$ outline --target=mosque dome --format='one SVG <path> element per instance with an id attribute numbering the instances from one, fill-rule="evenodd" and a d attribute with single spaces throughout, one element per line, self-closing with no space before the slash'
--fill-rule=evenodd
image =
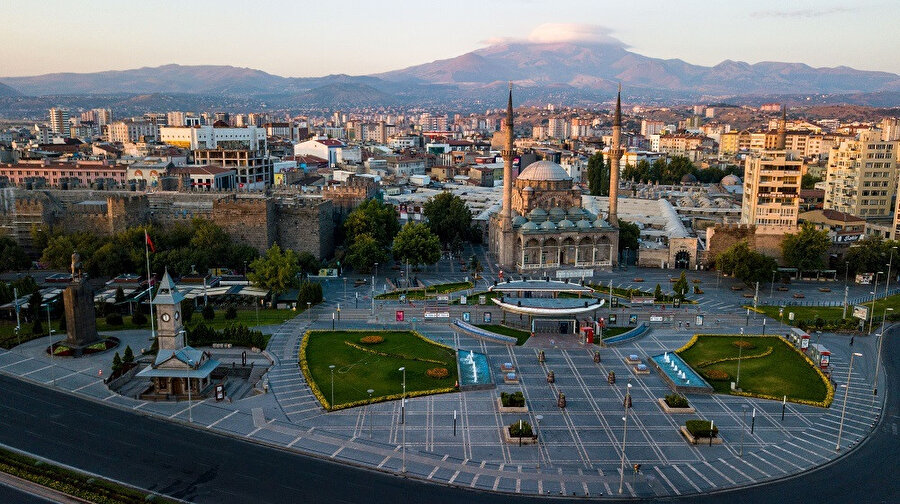
<path id="1" fill-rule="evenodd" d="M 697 177 L 690 173 L 684 175 L 681 179 L 681 183 L 683 184 L 692 183 L 696 183 L 697 181 Z"/>
<path id="2" fill-rule="evenodd" d="M 541 221 L 546 220 L 548 213 L 540 207 L 536 207 L 530 211 L 528 215 L 531 220 L 537 221 Z"/>
<path id="3" fill-rule="evenodd" d="M 596 228 L 600 228 L 609 227 L 607 223 L 606 223 L 603 219 L 599 218 L 598 219 L 594 221 L 593 226 Z"/>
<path id="4" fill-rule="evenodd" d="M 549 161 L 544 160 L 535 162 L 530 164 L 518 175 L 518 179 L 529 181 L 562 181 L 573 180 L 568 174 L 559 164 Z"/>
<path id="5" fill-rule="evenodd" d="M 580 229 L 588 229 L 592 227 L 592 223 L 585 219 L 581 219 L 583 220 L 579 220 L 576 224 L 576 227 Z"/>
<path id="6" fill-rule="evenodd" d="M 516 227 L 521 226 L 527 222 L 529 221 L 524 217 L 522 216 L 517 216 L 512 219 L 512 225 Z"/>
<path id="7" fill-rule="evenodd" d="M 571 221 L 567 219 L 563 219 L 557 224 L 560 229 L 567 229 L 574 228 L 575 224 Z"/>
<path id="8" fill-rule="evenodd" d="M 724 177 L 721 181 L 721 185 L 728 186 L 741 185 L 742 183 L 741 179 L 733 174 L 729 174 Z"/>
<path id="9" fill-rule="evenodd" d="M 559 207 L 554 207 L 550 209 L 549 214 L 551 218 L 556 220 L 560 220 L 566 217 L 566 211 Z"/>
<path id="10" fill-rule="evenodd" d="M 526 231 L 535 230 L 539 229 L 538 225 L 534 222 L 530 221 L 525 223 L 521 226 L 521 230 Z"/>
<path id="11" fill-rule="evenodd" d="M 540 224 L 540 229 L 545 230 L 555 230 L 556 226 L 553 222 L 549 221 L 544 222 Z"/>
<path id="12" fill-rule="evenodd" d="M 581 217 L 583 214 L 583 209 L 579 207 L 573 206 L 568 209 L 567 214 L 570 216 L 577 217 Z"/>

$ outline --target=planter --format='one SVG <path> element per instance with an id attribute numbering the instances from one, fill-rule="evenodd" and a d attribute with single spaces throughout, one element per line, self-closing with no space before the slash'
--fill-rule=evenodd
<path id="1" fill-rule="evenodd" d="M 690 406 L 685 408 L 675 408 L 669 407 L 664 398 L 657 398 L 658 402 L 661 407 L 665 413 L 670 414 L 694 413 L 696 412 L 694 408 Z"/>
<path id="2" fill-rule="evenodd" d="M 509 432 L 509 426 L 505 426 L 502 428 L 504 440 L 507 444 L 518 444 L 521 442 L 522 445 L 528 445 L 537 443 L 537 436 L 517 438 L 519 437 L 512 437 Z"/>
<path id="3" fill-rule="evenodd" d="M 505 384 L 518 384 L 519 382 L 518 375 L 514 372 L 503 373 L 503 380 Z"/>
<path id="4" fill-rule="evenodd" d="M 498 397 L 497 400 L 498 411 L 501 413 L 527 413 L 528 411 L 527 403 L 521 407 L 507 407 L 503 406 L 501 398 Z"/>
<path id="5" fill-rule="evenodd" d="M 688 431 L 686 426 L 681 426 L 680 429 L 681 433 L 690 444 L 695 445 L 708 445 L 710 442 L 710 438 L 706 437 L 702 437 L 696 438 Z M 716 437 L 712 438 L 712 445 L 719 445 L 724 443 L 721 437 Z"/>

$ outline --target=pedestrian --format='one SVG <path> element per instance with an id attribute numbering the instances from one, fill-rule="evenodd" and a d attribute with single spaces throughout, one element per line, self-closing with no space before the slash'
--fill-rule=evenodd
<path id="1" fill-rule="evenodd" d="M 853 346 L 855 338 L 855 335 L 852 335 L 850 341 L 849 345 L 852 346 Z"/>

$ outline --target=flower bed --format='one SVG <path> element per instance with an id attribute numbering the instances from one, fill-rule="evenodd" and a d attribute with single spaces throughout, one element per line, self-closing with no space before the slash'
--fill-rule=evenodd
<path id="1" fill-rule="evenodd" d="M 436 368 L 431 368 L 426 371 L 426 375 L 432 378 L 437 379 L 444 379 L 449 376 L 449 372 L 447 368 L 440 367 Z"/>
<path id="2" fill-rule="evenodd" d="M 681 407 L 674 407 L 669 405 L 667 401 L 668 396 L 665 398 L 658 398 L 657 400 L 660 406 L 666 414 L 681 414 L 694 413 L 697 411 L 692 407 L 688 405 L 686 398 L 684 401 L 685 406 Z"/>
<path id="3" fill-rule="evenodd" d="M 361 344 L 371 345 L 375 345 L 384 342 L 384 338 L 382 336 L 374 335 L 370 335 L 364 337 L 359 340 Z"/>

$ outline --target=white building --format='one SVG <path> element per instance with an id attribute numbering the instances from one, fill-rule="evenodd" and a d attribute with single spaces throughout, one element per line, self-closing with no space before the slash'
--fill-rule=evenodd
<path id="1" fill-rule="evenodd" d="M 202 149 L 244 149 L 252 151 L 266 151 L 266 130 L 259 127 L 234 128 L 230 127 L 216 127 L 209 125 L 192 127 L 184 126 L 175 127 L 169 126 L 159 128 L 159 140 L 164 143 L 193 150 Z"/>
<path id="2" fill-rule="evenodd" d="M 49 111 L 50 129 L 54 134 L 65 137 L 70 137 L 70 115 L 68 109 L 58 108 L 51 108 Z"/>
<path id="3" fill-rule="evenodd" d="M 141 141 L 156 141 L 158 129 L 156 125 L 148 122 L 128 122 L 120 121 L 108 125 L 107 130 L 108 142 L 133 143 Z"/>
<path id="4" fill-rule="evenodd" d="M 294 156 L 307 155 L 312 155 L 327 160 L 330 167 L 332 167 L 343 160 L 343 155 L 339 159 L 339 154 L 346 145 L 342 142 L 338 140 L 327 138 L 317 138 L 298 143 L 294 147 Z"/>

